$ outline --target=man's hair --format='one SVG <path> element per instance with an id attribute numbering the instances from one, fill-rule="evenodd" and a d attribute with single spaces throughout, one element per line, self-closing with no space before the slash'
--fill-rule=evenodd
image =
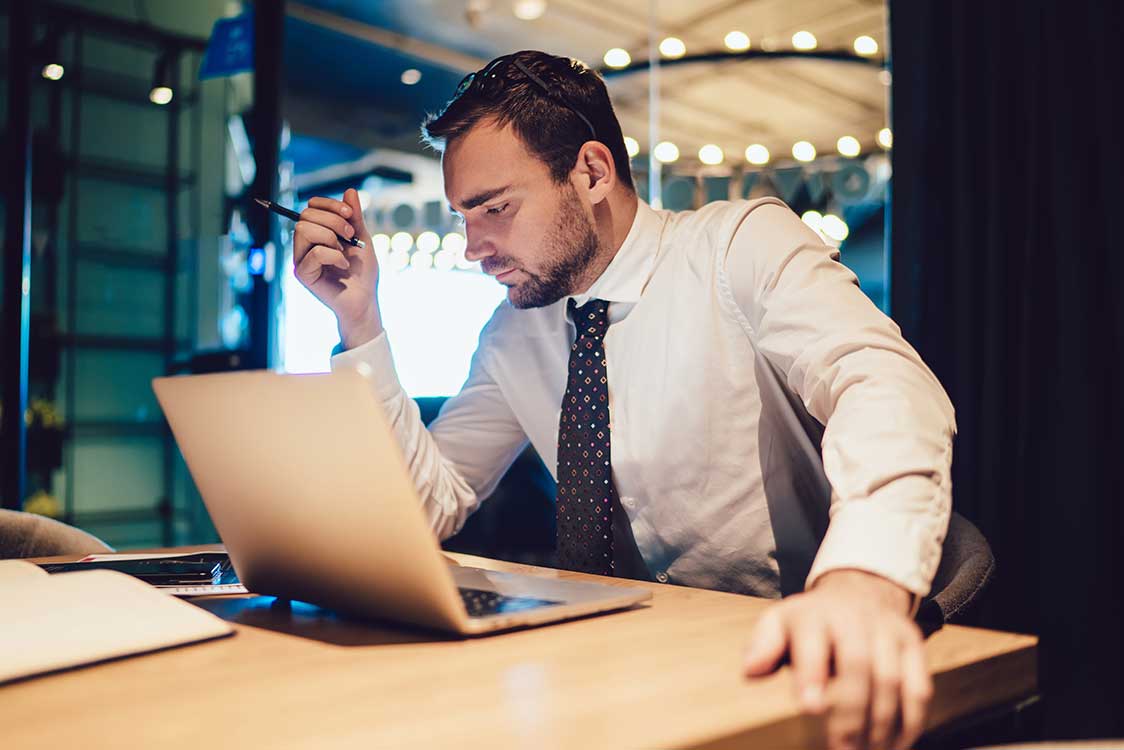
<path id="1" fill-rule="evenodd" d="M 581 146 L 594 137 L 608 148 L 612 154 L 619 182 L 634 191 L 627 149 L 604 82 L 598 74 L 579 61 L 535 51 L 521 51 L 495 60 L 475 75 L 479 79 L 485 70 L 487 81 L 476 80 L 447 103 L 438 113 L 427 116 L 422 126 L 422 139 L 438 152 L 443 151 L 447 143 L 466 133 L 482 120 L 492 120 L 500 127 L 510 124 L 531 153 L 546 164 L 556 183 L 565 182 L 575 165 Z M 546 85 L 550 93 L 535 82 L 520 65 Z"/>

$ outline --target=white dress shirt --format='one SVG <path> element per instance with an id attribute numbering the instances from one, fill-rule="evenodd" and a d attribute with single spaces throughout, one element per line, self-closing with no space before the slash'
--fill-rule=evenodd
<path id="1" fill-rule="evenodd" d="M 892 580 L 920 597 L 927 594 L 938 563 L 951 508 L 950 468 L 954 410 L 936 378 L 890 320 L 859 290 L 856 277 L 830 248 L 778 199 L 755 201 L 718 202 L 690 212 L 655 211 L 641 200 L 633 225 L 614 259 L 587 292 L 573 296 L 579 306 L 593 298 L 609 301 L 609 328 L 605 337 L 611 422 L 612 475 L 641 555 L 656 580 L 771 597 L 801 591 L 830 569 L 862 569 Z M 520 310 L 503 301 L 483 330 L 465 383 L 426 430 L 416 406 L 399 385 L 386 335 L 332 358 L 332 369 L 367 363 L 374 392 L 386 408 L 432 527 L 441 540 L 455 534 L 529 441 L 555 476 L 559 418 L 575 331 L 564 299 L 543 308 Z"/>

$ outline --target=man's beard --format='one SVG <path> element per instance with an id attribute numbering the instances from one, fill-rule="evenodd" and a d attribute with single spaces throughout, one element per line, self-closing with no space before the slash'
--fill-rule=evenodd
<path id="1" fill-rule="evenodd" d="M 597 257 L 600 247 L 599 239 L 590 220 L 583 210 L 573 185 L 568 185 L 558 209 L 555 223 L 544 240 L 544 249 L 549 250 L 550 259 L 540 272 L 534 273 L 526 269 L 519 269 L 529 278 L 510 288 L 510 301 L 514 307 L 522 309 L 542 307 L 552 304 L 572 293 L 578 282 Z M 503 266 L 492 259 L 493 264 Z"/>

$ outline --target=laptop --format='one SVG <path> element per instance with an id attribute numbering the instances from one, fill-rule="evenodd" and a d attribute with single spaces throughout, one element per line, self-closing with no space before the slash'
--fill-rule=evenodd
<path id="1" fill-rule="evenodd" d="M 515 574 L 458 566 L 444 556 L 428 523 L 393 431 L 365 376 L 353 369 L 329 374 L 292 375 L 261 371 L 155 378 L 152 385 L 204 502 L 242 581 L 252 592 L 307 602 L 362 618 L 392 620 L 467 636 L 543 624 L 631 607 L 652 597 L 642 589 L 560 579 L 556 576 Z"/>

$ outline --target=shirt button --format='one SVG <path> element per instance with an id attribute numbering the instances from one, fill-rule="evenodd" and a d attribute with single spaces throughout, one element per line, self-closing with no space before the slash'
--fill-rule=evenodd
<path id="1" fill-rule="evenodd" d="M 664 571 L 659 571 L 656 576 L 657 581 L 661 583 L 667 583 L 669 579 L 668 574 Z"/>

